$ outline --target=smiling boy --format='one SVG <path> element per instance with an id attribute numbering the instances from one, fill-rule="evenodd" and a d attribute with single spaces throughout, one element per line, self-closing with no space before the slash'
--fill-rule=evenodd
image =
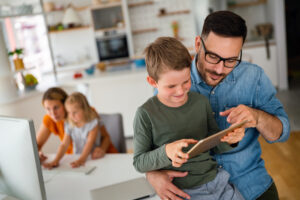
<path id="1" fill-rule="evenodd" d="M 152 97 L 137 110 L 134 122 L 134 159 L 133 166 L 140 172 L 146 172 L 159 169 L 174 170 L 185 172 L 189 172 L 187 176 L 180 178 L 176 178 L 172 181 L 176 186 L 182 189 L 194 199 L 204 198 L 208 199 L 244 199 L 235 186 L 228 183 L 229 175 L 226 171 L 217 167 L 217 163 L 213 158 L 208 151 L 190 159 L 188 157 L 187 150 L 197 141 L 217 132 L 219 129 L 214 119 L 208 99 L 204 96 L 198 93 L 190 92 L 191 84 L 190 72 L 191 58 L 188 51 L 179 41 L 174 38 L 168 37 L 161 37 L 148 46 L 145 51 L 146 57 L 146 64 L 148 73 L 147 82 L 158 90 L 157 96 Z M 221 144 L 211 150 L 215 153 L 220 153 L 233 149 L 229 144 L 235 144 L 243 138 L 244 134 L 244 129 L 237 129 L 223 138 Z"/>

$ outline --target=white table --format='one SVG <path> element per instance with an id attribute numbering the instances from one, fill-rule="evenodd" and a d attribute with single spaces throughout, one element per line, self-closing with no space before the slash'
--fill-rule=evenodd
<path id="1" fill-rule="evenodd" d="M 87 200 L 91 199 L 89 190 L 121 182 L 140 177 L 144 176 L 144 174 L 138 173 L 134 168 L 132 164 L 133 162 L 133 154 L 106 154 L 104 158 L 95 160 L 88 160 L 85 165 L 89 165 L 98 166 L 95 170 L 88 175 L 82 174 L 68 173 L 62 172 L 55 175 L 47 182 L 45 184 L 47 200 Z M 71 161 L 75 160 L 78 155 L 65 155 L 61 161 L 61 165 L 68 165 Z M 146 199 L 148 200 L 159 200 L 158 195 L 153 197 Z M 45 177 L 49 178 L 49 173 Z"/>

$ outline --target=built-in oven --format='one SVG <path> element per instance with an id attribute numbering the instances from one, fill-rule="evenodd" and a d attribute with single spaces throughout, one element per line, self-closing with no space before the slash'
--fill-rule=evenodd
<path id="1" fill-rule="evenodd" d="M 116 34 L 112 35 L 104 36 L 96 38 L 96 42 L 98 53 L 99 61 L 106 61 L 120 59 L 125 58 L 129 58 L 129 52 L 127 39 L 126 34 Z"/>

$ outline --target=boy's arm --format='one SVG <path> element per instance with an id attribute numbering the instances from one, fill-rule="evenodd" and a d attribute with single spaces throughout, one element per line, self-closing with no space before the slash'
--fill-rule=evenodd
<path id="1" fill-rule="evenodd" d="M 86 143 L 80 156 L 77 160 L 71 163 L 71 166 L 74 167 L 78 167 L 84 164 L 92 149 L 97 137 L 97 135 L 99 131 L 99 126 L 98 124 L 88 133 L 88 137 Z"/>
<path id="2" fill-rule="evenodd" d="M 151 122 L 146 112 L 140 108 L 139 108 L 136 113 L 134 121 L 134 159 L 133 164 L 136 170 L 143 173 L 149 171 L 160 169 L 164 167 L 168 166 L 172 164 L 171 160 L 168 159 L 165 148 L 166 148 L 166 145 L 154 149 L 154 145 L 152 141 L 152 127 Z"/>
<path id="3" fill-rule="evenodd" d="M 60 159 L 61 159 L 67 150 L 71 142 L 71 136 L 67 134 L 65 134 L 64 138 L 60 146 L 59 147 L 58 151 L 55 158 L 52 162 L 46 163 L 43 164 L 44 167 L 50 169 L 54 167 L 57 167 L 59 164 Z"/>

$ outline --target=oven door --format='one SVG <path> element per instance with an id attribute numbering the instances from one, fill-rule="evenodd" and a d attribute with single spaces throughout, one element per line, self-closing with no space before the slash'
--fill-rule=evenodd
<path id="1" fill-rule="evenodd" d="M 126 35 L 116 35 L 112 36 L 108 36 L 96 39 L 98 53 L 99 61 L 103 61 L 112 60 L 123 58 L 129 58 L 129 53 L 127 39 Z"/>

